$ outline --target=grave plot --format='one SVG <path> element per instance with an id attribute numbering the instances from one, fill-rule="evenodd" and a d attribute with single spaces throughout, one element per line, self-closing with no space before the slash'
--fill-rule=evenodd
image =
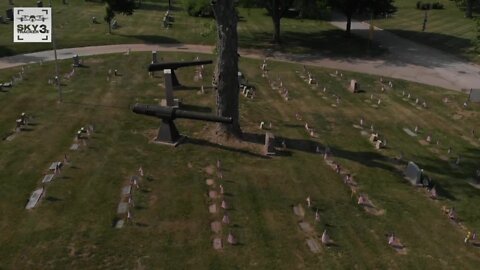
<path id="1" fill-rule="evenodd" d="M 226 244 L 232 245 L 237 245 L 238 241 L 231 230 L 231 221 L 229 211 L 231 208 L 230 202 L 227 202 L 227 199 L 225 195 L 225 190 L 224 186 L 225 182 L 223 178 L 222 165 L 221 161 L 217 160 L 216 166 L 210 165 L 205 168 L 205 171 L 208 177 L 216 177 L 218 181 L 224 184 L 220 184 L 213 178 L 207 178 L 205 182 L 207 186 L 208 190 L 207 198 L 208 210 L 213 221 L 210 224 L 210 228 L 212 232 L 212 245 L 214 250 L 223 250 Z M 227 237 L 224 236 L 228 230 Z"/>
<path id="2" fill-rule="evenodd" d="M 123 228 L 124 226 L 128 224 L 132 225 L 139 224 L 134 217 L 134 211 L 136 206 L 138 209 L 138 203 L 137 199 L 140 195 L 139 191 L 142 186 L 146 184 L 143 180 L 145 176 L 142 166 L 138 170 L 138 174 L 131 175 L 127 182 L 124 182 L 124 186 L 121 188 L 120 199 L 118 204 L 114 221 L 114 228 L 119 229 Z"/>

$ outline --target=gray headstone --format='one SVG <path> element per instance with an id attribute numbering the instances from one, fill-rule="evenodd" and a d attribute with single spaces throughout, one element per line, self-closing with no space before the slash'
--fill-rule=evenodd
<path id="1" fill-rule="evenodd" d="M 77 149 L 78 151 L 79 145 L 80 144 L 75 143 L 71 145 L 70 150 L 76 151 Z"/>
<path id="2" fill-rule="evenodd" d="M 217 205 L 215 204 L 213 204 L 209 206 L 209 212 L 213 214 L 217 213 L 218 211 Z"/>
<path id="3" fill-rule="evenodd" d="M 73 66 L 75 67 L 79 67 L 80 65 L 80 59 L 78 55 L 79 54 L 77 54 L 73 56 Z"/>
<path id="4" fill-rule="evenodd" d="M 123 228 L 123 227 L 125 223 L 124 219 L 121 219 L 117 221 L 115 227 L 117 229 Z"/>
<path id="5" fill-rule="evenodd" d="M 320 245 L 316 239 L 310 238 L 306 240 L 307 244 L 307 245 L 312 253 L 319 253 L 320 251 Z"/>
<path id="6" fill-rule="evenodd" d="M 220 238 L 216 237 L 218 238 L 214 238 L 213 243 L 213 247 L 215 250 L 219 250 L 223 248 L 223 246 L 221 238 Z"/>
<path id="7" fill-rule="evenodd" d="M 217 198 L 218 194 L 217 195 L 217 191 L 211 190 L 209 192 L 209 196 L 212 200 L 213 199 Z"/>
<path id="8" fill-rule="evenodd" d="M 157 61 L 157 51 L 152 51 L 152 63 L 157 63 L 158 59 Z"/>
<path id="9" fill-rule="evenodd" d="M 50 165 L 49 170 L 55 170 L 55 169 L 57 166 L 57 164 L 61 166 L 62 163 L 60 162 L 54 162 Z"/>
<path id="10" fill-rule="evenodd" d="M 305 214 L 305 211 L 302 205 L 300 204 L 298 205 L 293 207 L 294 214 L 298 216 L 303 218 Z"/>
<path id="11" fill-rule="evenodd" d="M 128 210 L 128 203 L 124 202 L 122 202 L 118 204 L 117 213 L 117 214 L 121 215 L 122 214 L 126 214 Z"/>
<path id="12" fill-rule="evenodd" d="M 405 178 L 410 181 L 412 185 L 417 185 L 421 183 L 421 170 L 415 163 L 411 162 L 409 162 L 405 170 L 404 175 L 405 173 Z"/>
<path id="13" fill-rule="evenodd" d="M 49 174 L 45 175 L 42 181 L 42 183 L 48 183 L 52 181 L 53 180 L 54 174 Z"/>
<path id="14" fill-rule="evenodd" d="M 131 193 L 131 187 L 129 184 L 128 186 L 124 186 L 122 189 L 122 195 L 125 196 L 130 195 Z"/>
<path id="15" fill-rule="evenodd" d="M 211 230 L 215 233 L 219 233 L 221 230 L 222 225 L 221 224 L 219 221 L 215 221 L 211 223 Z"/>
<path id="16" fill-rule="evenodd" d="M 31 209 L 35 207 L 43 194 L 44 190 L 45 189 L 41 188 L 36 190 L 35 190 L 30 197 L 28 202 L 25 208 L 26 210 Z"/>
<path id="17" fill-rule="evenodd" d="M 308 233 L 314 232 L 313 231 L 313 229 L 311 225 L 307 222 L 301 222 L 300 221 L 299 226 L 303 232 Z"/>
<path id="18" fill-rule="evenodd" d="M 480 102 L 480 89 L 471 89 L 469 97 L 469 101 L 474 102 Z"/>
<path id="19" fill-rule="evenodd" d="M 274 141 L 275 139 L 273 133 L 269 132 L 266 132 L 265 137 L 264 154 L 267 155 L 275 155 Z"/>
<path id="20" fill-rule="evenodd" d="M 358 92 L 359 88 L 359 85 L 357 81 L 352 79 L 350 83 L 350 87 L 349 88 L 350 92 L 354 93 Z"/>

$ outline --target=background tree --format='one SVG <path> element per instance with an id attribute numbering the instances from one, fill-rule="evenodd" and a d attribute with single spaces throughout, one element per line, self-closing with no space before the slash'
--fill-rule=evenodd
<path id="1" fill-rule="evenodd" d="M 280 22 L 283 17 L 288 10 L 292 5 L 294 1 L 292 0 L 264 0 L 264 5 L 272 19 L 274 27 L 273 41 L 276 43 L 280 43 L 281 42 L 280 31 Z"/>
<path id="2" fill-rule="evenodd" d="M 135 1 L 133 0 L 104 0 L 105 4 L 105 13 L 104 20 L 107 22 L 108 26 L 109 33 L 111 33 L 111 23 L 115 17 L 117 12 L 126 15 L 132 15 L 135 7 Z"/>
<path id="3" fill-rule="evenodd" d="M 233 117 L 233 124 L 218 124 L 216 133 L 220 136 L 230 137 L 231 134 L 237 137 L 241 137 L 241 131 L 239 121 L 239 92 L 238 69 L 238 44 L 237 25 L 238 19 L 237 12 L 235 8 L 235 0 L 214 0 L 211 2 L 217 26 L 217 64 L 215 70 L 215 81 L 217 82 L 216 99 L 217 115 L 229 117 Z"/>
<path id="4" fill-rule="evenodd" d="M 393 4 L 394 0 L 329 0 L 329 4 L 335 9 L 339 11 L 345 15 L 347 20 L 346 31 L 349 34 L 351 30 L 351 20 L 355 14 L 364 13 L 368 13 L 375 16 L 382 14 L 390 14 L 395 13 L 397 9 Z"/>
<path id="5" fill-rule="evenodd" d="M 474 0 L 464 0 L 465 2 L 465 17 L 469 18 L 473 18 L 473 8 Z"/>

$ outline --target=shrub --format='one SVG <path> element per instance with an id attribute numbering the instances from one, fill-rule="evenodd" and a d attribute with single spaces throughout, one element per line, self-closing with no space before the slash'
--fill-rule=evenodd
<path id="1" fill-rule="evenodd" d="M 213 17 L 213 11 L 211 5 L 211 0 L 183 0 L 183 5 L 185 9 L 190 16 L 201 17 Z"/>

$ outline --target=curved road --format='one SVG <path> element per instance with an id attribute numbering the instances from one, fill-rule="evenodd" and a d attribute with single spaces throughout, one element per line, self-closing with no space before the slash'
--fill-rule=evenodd
<path id="1" fill-rule="evenodd" d="M 456 90 L 475 88 L 480 88 L 480 66 L 470 63 L 448 54 L 401 38 L 381 29 L 376 28 L 374 39 L 384 47 L 388 48 L 389 54 L 376 58 L 338 58 L 326 57 L 320 54 L 308 55 L 293 55 L 275 52 L 267 56 L 276 60 L 335 69 L 352 71 L 412 81 L 449 89 Z M 113 53 L 124 53 L 129 49 L 136 51 L 185 52 L 202 53 L 213 53 L 213 47 L 204 45 L 178 44 L 122 44 L 62 49 L 57 51 L 59 59 L 67 59 L 76 54 L 83 56 L 97 55 Z M 0 69 L 8 68 L 43 61 L 51 61 L 55 58 L 52 50 L 0 58 Z M 352 22 L 353 33 L 361 36 L 368 37 L 369 24 L 360 22 Z M 268 55 L 265 51 L 257 50 L 240 50 L 239 54 L 243 57 L 262 59 Z M 345 23 L 344 19 L 336 16 L 331 23 L 340 28 L 344 27 Z"/>

